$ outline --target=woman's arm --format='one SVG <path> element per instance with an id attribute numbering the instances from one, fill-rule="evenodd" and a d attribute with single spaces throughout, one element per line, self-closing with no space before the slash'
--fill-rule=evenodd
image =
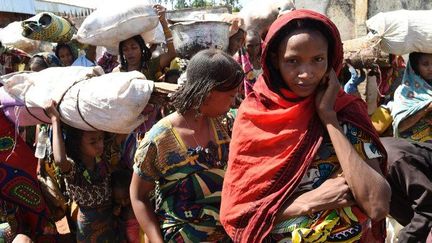
<path id="1" fill-rule="evenodd" d="M 166 67 L 170 65 L 170 63 L 177 55 L 176 51 L 174 47 L 172 34 L 168 26 L 168 23 L 166 19 L 166 9 L 162 6 L 158 4 L 153 6 L 156 10 L 159 17 L 160 22 L 163 28 L 164 33 L 166 40 L 167 49 L 168 49 L 167 53 L 164 53 L 160 55 L 160 66 L 161 70 Z"/>
<path id="2" fill-rule="evenodd" d="M 149 198 L 149 194 L 154 188 L 154 184 L 149 182 L 142 179 L 135 173 L 133 173 L 132 179 L 130 187 L 130 191 L 131 203 L 136 217 L 141 227 L 145 233 L 152 243 L 156 243 L 163 242 L 163 237 L 162 237 L 158 220 L 155 214 Z"/>
<path id="3" fill-rule="evenodd" d="M 61 127 L 60 116 L 56 108 L 56 103 L 52 100 L 49 105 L 44 108 L 52 123 L 53 139 L 52 149 L 53 148 L 54 161 L 59 168 L 60 168 L 61 172 L 67 172 L 71 170 L 71 165 L 66 156 L 65 147 L 62 134 Z"/>
<path id="4" fill-rule="evenodd" d="M 286 202 L 276 217 L 276 222 L 280 222 L 296 216 L 306 215 L 323 210 L 334 209 L 354 205 L 355 203 L 349 188 L 344 177 L 342 175 L 335 178 L 330 178 L 317 188 L 290 199 Z"/>
<path id="5" fill-rule="evenodd" d="M 399 133 L 403 132 L 414 126 L 416 124 L 423 118 L 432 111 L 432 104 L 431 102 L 428 106 L 420 110 L 414 114 L 405 119 L 401 121 L 398 127 L 398 129 Z"/>
<path id="6" fill-rule="evenodd" d="M 383 176 L 379 166 L 379 161 L 375 159 L 364 161 L 360 156 L 346 137 L 337 119 L 336 113 L 333 109 L 337 94 L 340 88 L 335 72 L 332 70 L 327 78 L 323 80 L 323 88 L 318 93 L 316 97 L 316 105 L 318 113 L 322 122 L 325 126 L 328 132 L 346 180 L 355 200 L 370 218 L 374 220 L 379 220 L 387 216 L 389 210 L 389 206 L 391 194 L 391 190 L 389 185 Z"/>

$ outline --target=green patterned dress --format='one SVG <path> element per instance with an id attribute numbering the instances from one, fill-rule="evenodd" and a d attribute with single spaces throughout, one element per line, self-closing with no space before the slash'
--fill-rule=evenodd
<path id="1" fill-rule="evenodd" d="M 144 180 L 156 182 L 155 195 L 155 212 L 159 220 L 162 235 L 165 242 L 212 242 L 225 241 L 229 239 L 219 221 L 219 214 L 221 198 L 221 193 L 228 156 L 229 137 L 218 119 L 210 119 L 211 126 L 215 139 L 215 143 L 211 142 L 207 147 L 187 148 L 177 132 L 168 119 L 164 118 L 154 125 L 141 142 L 135 156 L 134 171 Z"/>

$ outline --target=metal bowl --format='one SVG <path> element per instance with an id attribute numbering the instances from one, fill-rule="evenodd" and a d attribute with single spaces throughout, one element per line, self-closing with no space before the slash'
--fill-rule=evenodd
<path id="1" fill-rule="evenodd" d="M 229 44 L 229 24 L 221 21 L 193 21 L 189 22 L 180 22 L 175 24 L 170 27 L 172 31 L 173 35 L 174 46 L 178 55 L 182 58 L 190 59 L 195 54 L 201 50 L 206 49 L 214 48 L 226 51 Z"/>

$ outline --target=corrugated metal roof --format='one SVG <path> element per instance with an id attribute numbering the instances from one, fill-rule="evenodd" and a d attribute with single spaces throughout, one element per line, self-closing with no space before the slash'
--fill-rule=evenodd
<path id="1" fill-rule="evenodd" d="M 92 9 L 88 8 L 82 7 L 61 3 L 57 2 L 41 1 L 35 1 L 35 3 L 36 13 L 43 12 L 50 12 L 58 14 L 72 14 L 87 15 L 91 12 L 90 10 Z"/>
<path id="2" fill-rule="evenodd" d="M 47 2 L 56 3 L 60 5 L 67 5 L 77 7 L 95 9 L 96 7 L 96 0 L 36 0 L 36 2 Z"/>
<path id="3" fill-rule="evenodd" d="M 34 0 L 0 0 L 0 12 L 9 12 L 16 13 L 31 14 L 35 14 L 36 12 L 35 7 Z"/>

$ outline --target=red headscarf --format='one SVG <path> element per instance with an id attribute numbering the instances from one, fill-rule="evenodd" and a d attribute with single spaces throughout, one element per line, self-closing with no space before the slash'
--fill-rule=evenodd
<path id="1" fill-rule="evenodd" d="M 324 129 L 315 110 L 314 95 L 300 100 L 294 93 L 285 90 L 283 96 L 273 89 L 267 58 L 271 44 L 281 29 L 293 20 L 302 19 L 313 19 L 321 22 L 327 27 L 334 40 L 328 44 L 333 46 L 333 52 L 328 55 L 333 57 L 330 66 L 338 73 L 341 69 L 343 54 L 342 43 L 336 26 L 326 17 L 318 13 L 307 10 L 295 10 L 280 17 L 272 25 L 266 37 L 262 61 L 264 73 L 259 78 L 254 87 L 254 91 L 241 104 L 234 126 L 230 149 L 228 168 L 224 180 L 220 218 L 222 224 L 234 242 L 262 242 L 274 226 L 275 216 L 283 204 L 294 191 L 313 160 L 322 140 Z M 365 103 L 359 99 L 340 91 L 334 108 L 340 121 L 349 122 L 370 135 L 381 151 L 385 151 L 382 146 L 367 114 Z M 293 98 L 297 101 L 290 101 L 283 97 Z"/>

